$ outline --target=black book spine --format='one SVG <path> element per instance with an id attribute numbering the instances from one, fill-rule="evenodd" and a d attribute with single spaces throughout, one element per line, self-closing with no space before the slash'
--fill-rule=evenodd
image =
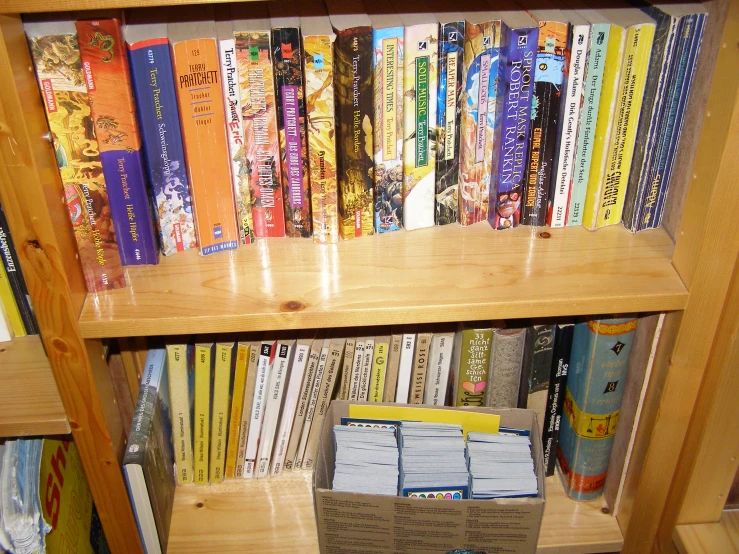
<path id="1" fill-rule="evenodd" d="M 146 364 L 144 376 L 142 380 L 130 430 L 125 454 L 123 460 L 123 465 L 134 464 L 144 466 L 149 438 L 153 422 L 158 391 L 156 387 L 150 384 L 153 372 L 153 364 Z"/>
<path id="2" fill-rule="evenodd" d="M 529 380 L 533 355 L 535 336 L 534 327 L 527 327 L 526 332 L 521 372 L 519 385 L 518 402 L 517 407 L 521 409 L 525 409 L 528 401 L 529 385 Z"/>
<path id="3" fill-rule="evenodd" d="M 555 335 L 554 349 L 550 380 L 549 390 L 545 415 L 544 430 L 542 438 L 544 464 L 547 476 L 553 475 L 556 463 L 556 449 L 565 394 L 574 329 L 574 324 L 564 324 L 557 327 Z"/>
<path id="4" fill-rule="evenodd" d="M 31 335 L 38 334 L 38 328 L 33 311 L 28 290 L 26 285 L 18 259 L 17 252 L 14 246 L 7 221 L 2 207 L 0 204 L 0 255 L 6 273 L 27 334 Z"/>

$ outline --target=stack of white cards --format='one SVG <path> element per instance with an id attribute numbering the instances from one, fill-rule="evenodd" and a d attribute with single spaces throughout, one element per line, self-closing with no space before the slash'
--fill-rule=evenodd
<path id="1" fill-rule="evenodd" d="M 335 470 L 332 490 L 337 491 L 384 495 L 398 495 L 399 455 L 395 428 L 358 427 L 334 425 L 335 454 Z"/>
<path id="2" fill-rule="evenodd" d="M 465 444 L 461 426 L 457 425 L 403 421 L 400 430 L 399 446 L 401 455 L 400 489 L 402 496 L 461 499 L 468 497 L 469 487 L 469 476 L 465 455 Z"/>
<path id="3" fill-rule="evenodd" d="M 531 450 L 530 440 L 528 436 L 506 435 L 468 432 L 467 451 L 471 484 L 471 499 L 487 499 L 509 497 L 521 497 L 536 496 L 538 492 L 537 482 Z"/>

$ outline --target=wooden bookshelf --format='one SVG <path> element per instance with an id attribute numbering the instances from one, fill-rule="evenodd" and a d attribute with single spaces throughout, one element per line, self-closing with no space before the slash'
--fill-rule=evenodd
<path id="1" fill-rule="evenodd" d="M 70 429 L 53 373 L 39 336 L 18 337 L 7 343 L 0 343 L 0 420 L 0 437 L 69 434 Z"/>
<path id="2" fill-rule="evenodd" d="M 739 552 L 739 511 L 724 511 L 719 522 L 709 523 L 684 524 L 676 526 L 674 534 L 674 543 L 677 550 L 680 554 L 703 554 L 724 553 L 728 554 Z"/>
<path id="3" fill-rule="evenodd" d="M 191 0 L 62 0 L 52 6 L 43 0 L 3 0 L 0 4 L 0 13 L 23 13 L 46 12 L 51 8 L 55 11 L 66 11 L 112 9 L 160 6 L 181 6 L 195 3 L 202 4 L 214 4 L 231 2 L 233 0 L 199 0 L 195 2 Z M 239 0 L 243 1 L 254 1 L 252 0 Z"/>
<path id="4" fill-rule="evenodd" d="M 317 535 L 311 485 L 311 471 L 298 471 L 267 479 L 232 481 L 210 486 L 180 485 L 176 490 L 167 554 L 194 554 L 203 552 L 240 553 L 246 551 L 278 553 L 299 552 L 308 554 L 318 552 Z M 537 552 L 542 553 L 567 552 L 573 554 L 620 551 L 623 545 L 623 538 L 616 518 L 602 512 L 603 501 L 576 502 L 566 497 L 557 475 L 547 479 L 545 510 Z"/>
<path id="5" fill-rule="evenodd" d="M 78 321 L 84 338 L 142 335 L 374 325 L 628 312 L 680 310 L 685 306 L 687 291 L 670 262 L 673 244 L 663 229 L 631 235 L 621 225 L 590 232 L 581 227 L 558 229 L 519 228 L 496 233 L 485 223 L 468 228 L 455 225 L 362 238 L 324 247 L 302 239 L 269 239 L 219 256 L 203 257 L 192 251 L 161 259 L 159 266 L 128 267 L 129 288 L 88 296 Z"/>

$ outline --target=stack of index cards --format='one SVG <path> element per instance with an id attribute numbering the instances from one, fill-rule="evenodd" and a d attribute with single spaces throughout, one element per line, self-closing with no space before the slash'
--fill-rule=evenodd
<path id="1" fill-rule="evenodd" d="M 461 426 L 457 425 L 403 421 L 400 430 L 399 446 L 401 455 L 400 488 L 403 497 L 449 499 L 464 499 L 469 497 L 469 477 L 465 455 L 465 444 Z"/>
<path id="2" fill-rule="evenodd" d="M 355 427 L 340 425 L 334 425 L 335 454 L 335 468 L 333 486 L 334 491 L 384 495 L 398 495 L 399 457 L 395 427 L 381 428 Z"/>
<path id="3" fill-rule="evenodd" d="M 512 497 L 536 497 L 538 492 L 537 483 L 529 436 L 508 435 L 468 432 L 467 452 L 471 482 L 471 499 L 486 499 Z"/>

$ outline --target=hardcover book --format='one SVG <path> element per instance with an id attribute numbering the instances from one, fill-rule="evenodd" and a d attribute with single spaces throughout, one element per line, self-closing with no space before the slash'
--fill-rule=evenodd
<path id="1" fill-rule="evenodd" d="M 166 23 L 149 23 L 145 12 L 137 18 L 138 12 L 132 12 L 127 19 L 125 34 L 128 44 L 132 80 L 150 186 L 157 218 L 162 253 L 166 256 L 186 250 L 197 248 L 197 242 L 189 183 L 176 96 L 175 83 Z"/>
<path id="2" fill-rule="evenodd" d="M 221 76 L 215 25 L 212 19 L 212 11 L 205 7 L 201 10 L 190 11 L 193 21 L 173 23 L 168 24 L 169 37 L 172 42 L 173 61 L 183 137 L 187 159 L 188 172 L 195 215 L 196 230 L 201 254 L 205 255 L 238 248 L 239 234 L 236 223 L 234 196 L 229 159 L 224 100 L 221 85 Z"/>
<path id="3" fill-rule="evenodd" d="M 252 213 L 252 206 L 250 185 L 247 162 L 240 87 L 235 41 L 231 21 L 224 19 L 219 19 L 216 24 L 221 68 L 221 82 L 224 100 L 225 114 L 227 129 L 231 174 L 240 244 L 252 244 L 255 240 Z"/>
<path id="4" fill-rule="evenodd" d="M 18 314 L 22 321 L 23 331 L 30 335 L 39 333 L 29 294 L 18 259 L 17 253 L 9 229 L 2 205 L 0 205 L 0 258 L 2 258 L 2 264 L 11 289 L 13 298 L 18 309 Z"/>
<path id="5" fill-rule="evenodd" d="M 433 336 L 431 333 L 418 333 L 411 379 L 411 388 L 408 403 L 418 405 L 423 404 L 428 365 L 429 365 L 429 353 Z"/>
<path id="6" fill-rule="evenodd" d="M 452 364 L 454 375 L 453 406 L 483 406 L 488 378 L 490 354 L 493 332 L 493 328 L 473 326 L 459 329 L 455 336 Z"/>
<path id="7" fill-rule="evenodd" d="M 212 402 L 210 422 L 211 426 L 209 461 L 209 483 L 220 483 L 224 478 L 228 432 L 229 405 L 231 389 L 232 362 L 234 343 L 230 342 L 223 343 L 219 342 L 215 346 L 215 361 L 212 379 Z"/>
<path id="8" fill-rule="evenodd" d="M 335 50 L 335 74 L 334 79 L 337 113 L 337 170 L 339 185 L 339 203 L 340 231 L 342 238 L 347 239 L 373 234 L 374 206 L 373 120 L 374 116 L 372 81 L 372 32 L 371 23 L 360 2 L 356 0 L 326 0 L 331 22 L 336 34 Z"/>
<path id="9" fill-rule="evenodd" d="M 436 132 L 437 146 L 435 194 L 435 224 L 440 225 L 458 222 L 458 197 L 460 174 L 460 139 L 462 102 L 464 82 L 464 51 L 465 23 L 463 14 L 437 14 L 436 18 L 440 21 L 439 40 L 439 55 Z"/>
<path id="10" fill-rule="evenodd" d="M 538 226 L 545 226 L 549 197 L 549 189 L 555 163 L 554 157 L 560 116 L 561 98 L 565 83 L 565 59 L 567 48 L 568 24 L 563 21 L 558 21 L 553 10 L 532 10 L 531 14 L 538 21 L 539 31 L 536 53 L 529 142 L 524 180 L 524 187 L 521 214 L 521 223 L 525 225 Z"/>
<path id="11" fill-rule="evenodd" d="M 51 133 L 51 137 L 64 190 L 64 194 L 88 291 L 95 292 L 125 287 L 126 283 L 111 215 L 106 184 L 92 122 L 91 110 L 80 57 L 77 37 L 72 23 L 24 23 Z M 56 52 L 64 52 L 64 59 L 57 62 Z"/>
<path id="12" fill-rule="evenodd" d="M 534 62 L 537 47 L 538 27 L 533 19 L 525 13 L 512 14 L 506 13 L 502 27 L 503 33 L 507 35 L 503 66 L 504 72 L 504 99 L 499 146 L 497 172 L 492 173 L 496 180 L 494 194 L 490 195 L 489 221 L 495 230 L 516 227 L 520 223 L 521 204 L 526 156 L 528 149 Z"/>
<path id="13" fill-rule="evenodd" d="M 231 404 L 228 428 L 228 436 L 226 452 L 225 479 L 232 479 L 237 476 L 236 472 L 239 450 L 239 442 L 244 403 L 244 397 L 249 361 L 250 348 L 249 343 L 238 342 L 236 346 L 233 374 L 233 384 L 231 394 Z"/>
<path id="14" fill-rule="evenodd" d="M 300 23 L 295 3 L 282 1 L 268 4 L 272 22 L 272 42 L 278 129 L 279 133 L 281 168 L 285 213 L 286 235 L 290 237 L 310 237 L 312 233 L 311 208 L 306 129 L 306 109 L 303 78 L 304 54 L 301 42 Z"/>
<path id="15" fill-rule="evenodd" d="M 285 216 L 281 177 L 280 153 L 276 114 L 275 88 L 273 75 L 272 52 L 270 42 L 271 28 L 264 5 L 255 5 L 247 10 L 254 19 L 242 19 L 233 22 L 244 130 L 246 145 L 246 155 L 252 205 L 252 215 L 256 237 L 281 237 L 285 235 Z"/>
<path id="16" fill-rule="evenodd" d="M 547 476 L 553 475 L 555 470 L 556 450 L 561 424 L 561 418 L 567 382 L 574 329 L 574 325 L 570 323 L 556 325 L 553 360 L 550 376 L 550 381 L 546 408 L 544 414 L 544 423 L 542 441 L 545 471 Z"/>
<path id="17" fill-rule="evenodd" d="M 210 433 L 211 397 L 211 386 L 214 356 L 213 343 L 199 343 L 195 345 L 194 380 L 194 415 L 193 419 L 194 429 L 193 433 L 194 479 L 195 484 L 204 484 L 208 483 Z"/>
<path id="18" fill-rule="evenodd" d="M 375 194 L 374 214 L 375 232 L 382 233 L 400 230 L 403 224 L 403 108 L 404 29 L 400 19 L 386 2 L 372 2 L 368 7 L 373 30 L 374 125 L 374 172 Z"/>
<path id="19" fill-rule="evenodd" d="M 516 408 L 518 404 L 518 398 L 526 334 L 526 328 L 510 329 L 493 329 L 493 336 L 491 348 L 490 365 L 485 403 L 485 407 L 500 408 Z"/>
<path id="20" fill-rule="evenodd" d="M 637 319 L 628 318 L 616 319 L 591 320 L 575 325 L 570 364 L 557 452 L 557 461 L 566 494 L 576 500 L 592 500 L 602 495 L 614 436 L 616 429 Z"/>
<path id="21" fill-rule="evenodd" d="M 154 232 L 149 196 L 147 192 L 140 138 L 129 74 L 128 59 L 119 21 L 114 19 L 76 21 L 85 84 L 88 90 L 92 119 L 98 143 L 121 258 L 124 265 L 158 264 L 158 247 Z"/>
<path id="22" fill-rule="evenodd" d="M 611 24 L 597 10 L 591 9 L 580 12 L 592 25 L 587 63 L 583 85 L 583 97 L 580 121 L 575 152 L 572 185 L 567 218 L 567 226 L 580 225 L 582 222 L 583 208 L 590 170 L 603 82 L 607 51 L 611 30 Z"/>
<path id="23" fill-rule="evenodd" d="M 518 407 L 534 410 L 537 414 L 539 432 L 543 433 L 544 416 L 549 388 L 549 382 L 553 357 L 555 324 L 535 324 L 527 328 L 520 382 Z"/>
<path id="24" fill-rule="evenodd" d="M 322 2 L 306 0 L 300 4 L 301 12 L 300 22 L 305 56 L 305 97 L 307 120 L 307 128 L 313 239 L 315 243 L 329 244 L 338 242 L 339 232 L 335 106 L 334 75 L 334 42 L 336 38 Z"/>
<path id="25" fill-rule="evenodd" d="M 194 377 L 192 352 L 186 344 L 171 344 L 166 347 L 167 370 L 169 381 L 170 404 L 172 417 L 172 437 L 176 478 L 179 484 L 189 483 L 193 482 L 193 455 L 192 448 L 193 440 L 192 429 L 194 382 Z"/>

